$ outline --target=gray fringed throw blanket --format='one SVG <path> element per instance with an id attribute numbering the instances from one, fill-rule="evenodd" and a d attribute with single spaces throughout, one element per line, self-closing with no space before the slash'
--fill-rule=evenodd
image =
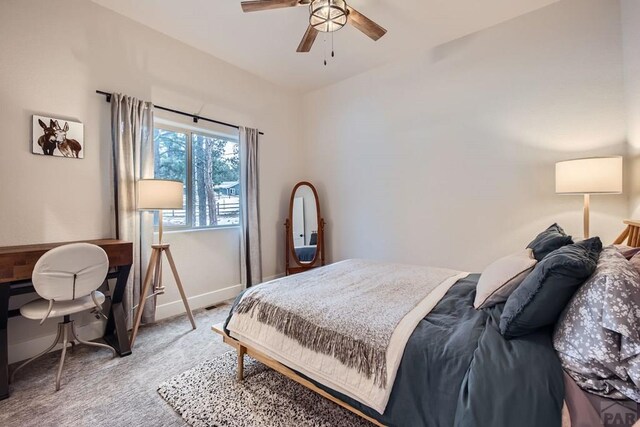
<path id="1" fill-rule="evenodd" d="M 407 315 L 421 305 L 434 289 L 444 283 L 448 284 L 428 309 L 432 308 L 456 280 L 466 274 L 451 270 L 376 262 L 363 260 L 348 260 L 319 269 L 273 281 L 248 290 L 235 309 L 234 314 L 249 316 L 254 321 L 273 327 L 280 333 L 317 353 L 333 357 L 346 366 L 371 379 L 380 388 L 387 388 L 387 353 L 395 330 Z M 401 355 L 409 335 L 418 322 L 426 313 L 420 313 L 406 335 L 405 342 L 399 345 Z"/>

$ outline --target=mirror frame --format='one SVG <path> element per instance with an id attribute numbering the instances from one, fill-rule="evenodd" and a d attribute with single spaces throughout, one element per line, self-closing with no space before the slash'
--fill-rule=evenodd
<path id="1" fill-rule="evenodd" d="M 320 265 L 324 265 L 324 221 L 321 215 L 319 197 L 316 189 L 310 182 L 302 181 L 295 185 L 291 193 L 289 206 L 288 217 L 285 222 L 286 238 L 286 274 L 289 274 L 317 267 L 318 260 L 321 261 Z M 316 251 L 313 260 L 309 262 L 301 262 L 295 252 L 292 228 L 293 230 L 293 208 L 295 196 L 298 189 L 304 186 L 308 186 L 311 190 L 315 199 L 316 208 L 317 228 L 318 238 Z M 290 267 L 290 258 L 293 258 L 294 262 L 297 267 Z"/>

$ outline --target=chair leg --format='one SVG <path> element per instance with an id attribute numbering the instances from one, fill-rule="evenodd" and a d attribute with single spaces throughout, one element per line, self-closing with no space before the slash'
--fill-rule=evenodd
<path id="1" fill-rule="evenodd" d="M 115 358 L 116 352 L 114 348 L 105 344 L 86 341 L 79 338 L 76 330 L 74 321 L 68 321 L 59 323 L 56 337 L 53 343 L 46 349 L 37 355 L 24 362 L 13 371 L 10 378 L 10 382 L 14 381 L 15 376 L 18 371 L 30 363 L 46 354 L 56 346 L 60 342 L 62 336 L 62 351 L 56 378 L 56 392 L 60 389 L 61 376 L 65 360 L 67 348 L 69 343 L 73 349 L 76 344 L 75 342 L 89 346 L 104 348 L 110 350 Z"/>
<path id="2" fill-rule="evenodd" d="M 62 323 L 59 323 L 56 337 L 52 344 L 45 350 L 29 359 L 17 367 L 13 372 L 10 378 L 10 382 L 14 382 L 15 374 L 21 369 L 30 363 L 46 354 L 55 347 L 58 343 L 62 334 L 62 328 L 64 327 Z"/>
<path id="3" fill-rule="evenodd" d="M 65 359 L 67 349 L 67 345 L 69 341 L 69 326 L 71 322 L 63 324 L 63 344 L 60 361 L 56 377 L 56 386 L 54 390 L 59 391 L 60 387 L 60 383 L 61 375 Z"/>
<path id="4" fill-rule="evenodd" d="M 111 351 L 114 358 L 116 356 L 116 352 L 114 348 L 110 346 L 105 344 L 88 341 L 82 340 L 78 335 L 75 327 L 75 323 L 73 321 L 71 324 L 71 337 L 76 340 L 81 344 L 83 344 L 89 346 L 103 348 L 107 349 Z"/>

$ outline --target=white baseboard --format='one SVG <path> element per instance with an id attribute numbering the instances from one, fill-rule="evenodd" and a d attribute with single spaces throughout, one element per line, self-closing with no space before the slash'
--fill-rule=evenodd
<path id="1" fill-rule="evenodd" d="M 9 363 L 15 363 L 32 357 L 48 347 L 55 338 L 55 334 L 51 334 L 33 338 L 25 341 L 20 342 L 10 343 L 8 348 L 9 356 Z M 242 285 L 235 285 L 226 288 L 195 296 L 189 298 L 190 308 L 195 309 L 207 307 L 235 297 L 242 291 Z M 100 338 L 104 333 L 105 322 L 101 320 L 95 320 L 85 325 L 81 326 L 77 323 L 78 334 L 84 339 L 89 340 L 94 340 Z M 159 320 L 185 313 L 184 307 L 181 300 L 179 300 L 157 306 L 156 319 Z M 51 351 L 59 350 L 61 346 L 60 344 Z"/>
<path id="2" fill-rule="evenodd" d="M 227 300 L 235 298 L 244 288 L 242 284 L 238 284 L 229 287 L 194 296 L 188 298 L 189 305 L 192 310 L 209 307 L 220 303 Z M 156 306 L 156 320 L 160 320 L 186 313 L 181 299 Z M 270 281 L 284 276 L 284 273 L 274 275 L 264 278 L 264 282 Z"/>
<path id="3" fill-rule="evenodd" d="M 188 298 L 189 305 L 192 310 L 209 307 L 220 303 L 227 300 L 235 298 L 244 288 L 242 284 L 238 284 L 229 287 L 194 296 Z M 156 320 L 160 320 L 186 313 L 181 299 L 156 306 Z M 275 275 L 264 278 L 264 282 L 270 281 L 279 278 L 284 277 L 284 273 L 280 273 Z"/>
<path id="4" fill-rule="evenodd" d="M 46 349 L 52 343 L 55 338 L 55 334 L 38 337 L 27 341 L 13 343 L 8 346 L 9 364 L 28 359 Z M 105 321 L 101 320 L 95 320 L 85 325 L 81 326 L 76 323 L 76 329 L 81 339 L 92 341 L 104 335 Z M 60 350 L 62 345 L 58 344 L 52 351 Z"/>
<path id="5" fill-rule="evenodd" d="M 55 338 L 54 334 L 34 338 L 29 340 L 9 344 L 9 363 L 14 363 L 29 358 L 47 348 Z M 225 288 L 194 296 L 188 298 L 189 304 L 192 310 L 208 307 L 236 297 L 243 289 L 243 285 L 239 284 Z M 160 320 L 186 313 L 181 299 L 156 306 L 156 320 Z M 92 340 L 97 339 L 102 336 L 104 332 L 105 322 L 100 320 L 95 320 L 85 325 L 77 327 L 78 332 L 83 339 Z M 265 278 L 264 281 L 269 281 L 285 276 L 281 273 Z M 61 349 L 61 345 L 58 345 L 53 351 Z"/>
<path id="6" fill-rule="evenodd" d="M 240 284 L 190 297 L 188 299 L 189 305 L 192 310 L 208 307 L 236 297 L 241 292 L 244 287 Z M 156 320 L 160 320 L 186 313 L 182 300 L 178 300 L 156 306 Z"/>

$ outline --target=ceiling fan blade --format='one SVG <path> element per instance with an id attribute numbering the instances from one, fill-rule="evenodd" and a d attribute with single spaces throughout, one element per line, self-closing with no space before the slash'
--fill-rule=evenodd
<path id="1" fill-rule="evenodd" d="M 376 41 L 386 34 L 387 30 L 382 27 L 359 12 L 351 7 L 347 6 L 349 13 L 348 18 L 348 22 L 362 32 L 375 41 Z"/>
<path id="2" fill-rule="evenodd" d="M 298 0 L 252 0 L 250 1 L 243 1 L 241 5 L 244 12 L 251 12 L 267 10 L 280 8 L 284 8 L 293 7 L 298 5 Z"/>
<path id="3" fill-rule="evenodd" d="M 313 27 L 309 25 L 297 49 L 297 52 L 301 52 L 305 53 L 310 51 L 312 46 L 313 45 L 318 34 L 318 30 Z"/>

